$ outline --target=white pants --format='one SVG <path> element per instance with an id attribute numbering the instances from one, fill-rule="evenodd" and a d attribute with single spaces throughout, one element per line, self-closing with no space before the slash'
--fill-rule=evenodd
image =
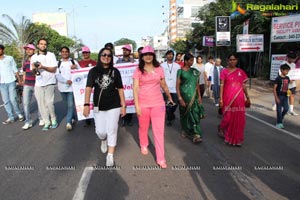
<path id="1" fill-rule="evenodd" d="M 47 86 L 35 86 L 34 91 L 35 89 L 35 95 L 37 102 L 39 111 L 45 124 L 51 124 L 51 122 L 51 121 L 57 121 L 56 120 L 56 118 L 54 105 L 54 101 L 55 85 L 49 85 Z M 49 114 L 51 120 L 49 120 Z"/>
<path id="2" fill-rule="evenodd" d="M 117 140 L 118 122 L 120 115 L 120 108 L 117 108 L 113 109 L 105 111 L 94 112 L 95 128 L 96 133 L 98 136 L 100 140 L 104 140 L 106 137 L 107 139 L 108 146 L 113 147 L 117 146 L 116 145 Z"/>

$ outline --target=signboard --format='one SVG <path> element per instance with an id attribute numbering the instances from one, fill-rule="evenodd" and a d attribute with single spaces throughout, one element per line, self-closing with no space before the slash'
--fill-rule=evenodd
<path id="1" fill-rule="evenodd" d="M 216 46 L 229 46 L 231 45 L 230 28 L 230 17 L 228 16 L 216 16 L 215 19 L 216 38 Z"/>
<path id="2" fill-rule="evenodd" d="M 271 60 L 271 67 L 270 76 L 270 80 L 275 80 L 278 75 L 280 67 L 286 59 L 286 54 L 273 54 Z"/>
<path id="3" fill-rule="evenodd" d="M 272 18 L 271 37 L 271 42 L 291 42 L 300 41 L 300 15 L 289 15 L 291 16 L 277 17 Z"/>
<path id="4" fill-rule="evenodd" d="M 64 36 L 68 36 L 67 16 L 67 15 L 65 14 L 67 13 L 36 13 L 32 15 L 32 19 L 34 23 L 42 24 L 46 24 L 50 26 L 53 30 L 57 31 L 60 35 Z"/>
<path id="5" fill-rule="evenodd" d="M 211 47 L 215 46 L 215 40 L 213 36 L 203 36 L 203 46 L 206 46 Z"/>
<path id="6" fill-rule="evenodd" d="M 238 34 L 236 38 L 237 38 L 236 40 L 237 52 L 263 52 L 264 50 L 264 39 L 263 34 Z"/>

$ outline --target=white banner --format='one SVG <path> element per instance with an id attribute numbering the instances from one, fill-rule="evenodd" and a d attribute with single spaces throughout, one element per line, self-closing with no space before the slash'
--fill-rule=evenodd
<path id="1" fill-rule="evenodd" d="M 291 16 L 277 17 L 272 18 L 271 37 L 271 42 L 291 42 L 300 41 L 300 15 L 289 15 Z"/>
<path id="2" fill-rule="evenodd" d="M 293 69 L 295 70 L 290 70 L 288 74 L 288 75 L 291 81 L 292 80 L 300 80 L 300 69 Z"/>
<path id="3" fill-rule="evenodd" d="M 72 73 L 72 79 L 73 85 L 72 83 L 74 97 L 77 116 L 78 120 L 83 120 L 89 118 L 93 118 L 93 90 L 90 99 L 90 114 L 87 118 L 83 116 L 83 112 L 85 97 L 85 91 L 87 79 L 87 77 L 89 70 L 93 67 L 89 67 L 87 68 L 82 68 L 78 70 L 74 70 L 70 73 Z"/>
<path id="4" fill-rule="evenodd" d="M 93 91 L 90 100 L 90 115 L 86 118 L 83 115 L 83 110 L 85 98 L 85 91 L 88 73 L 89 71 L 92 67 L 88 67 L 90 68 L 80 68 L 82 69 L 72 71 L 72 75 L 73 89 L 75 103 L 78 120 L 82 120 L 89 118 L 93 118 Z M 134 72 L 138 65 L 137 63 L 123 63 L 121 64 L 117 64 L 113 66 L 117 68 L 118 68 L 121 74 L 124 91 L 125 95 L 125 99 L 127 107 L 126 113 L 135 113 L 134 101 L 133 94 L 133 81 L 132 77 Z"/>
<path id="5" fill-rule="evenodd" d="M 264 50 L 264 39 L 263 34 L 238 34 L 236 37 L 236 42 L 237 52 L 263 52 Z"/>

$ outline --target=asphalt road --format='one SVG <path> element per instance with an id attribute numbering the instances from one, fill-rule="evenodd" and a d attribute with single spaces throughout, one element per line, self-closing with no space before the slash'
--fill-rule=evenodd
<path id="1" fill-rule="evenodd" d="M 100 143 L 94 132 L 94 127 L 84 127 L 84 122 L 78 122 L 73 131 L 69 132 L 65 129 L 65 110 L 61 101 L 60 95 L 57 95 L 55 106 L 60 126 L 56 129 L 43 133 L 38 125 L 26 131 L 22 131 L 23 122 L 17 122 L 7 125 L 0 125 L 0 199 L 7 200 L 52 200 L 83 199 L 88 200 L 101 199 L 158 199 L 191 200 L 206 199 L 211 200 L 218 199 L 222 200 L 265 199 L 273 200 L 278 199 L 300 199 L 300 116 L 287 116 L 285 120 L 286 129 L 283 131 L 273 128 L 276 120 L 275 112 L 270 109 L 273 97 L 269 90 L 257 92 L 251 90 L 252 107 L 247 112 L 247 120 L 244 145 L 240 148 L 227 146 L 217 135 L 217 126 L 220 120 L 217 110 L 211 99 L 205 98 L 204 103 L 207 115 L 206 119 L 201 121 L 204 137 L 203 143 L 195 145 L 188 139 L 181 138 L 178 114 L 173 127 L 166 127 L 165 136 L 165 145 L 168 168 L 164 170 L 160 170 L 155 163 L 155 155 L 153 143 L 150 144 L 150 154 L 146 156 L 141 155 L 139 149 L 137 121 L 132 127 L 119 127 L 118 144 L 115 156 L 116 167 L 112 169 L 105 169 L 105 155 L 100 152 Z M 0 120 L 3 121 L 7 118 L 3 107 L 0 107 Z M 300 112 L 300 105 L 296 105 L 296 111 Z M 32 116 L 37 117 L 36 113 Z"/>

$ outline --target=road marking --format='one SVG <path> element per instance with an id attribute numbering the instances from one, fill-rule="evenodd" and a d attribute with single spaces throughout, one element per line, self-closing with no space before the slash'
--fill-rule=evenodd
<path id="1" fill-rule="evenodd" d="M 300 135 L 298 135 L 283 129 L 279 129 L 274 126 L 274 125 L 267 122 L 251 115 L 246 113 L 246 117 L 247 116 L 264 124 L 277 130 L 287 134 L 297 139 L 300 139 Z"/>
<path id="2" fill-rule="evenodd" d="M 85 168 L 82 175 L 79 183 L 75 193 L 72 199 L 73 200 L 83 200 L 85 196 L 85 194 L 87 190 L 88 185 L 93 171 L 93 167 L 85 167 Z"/>

